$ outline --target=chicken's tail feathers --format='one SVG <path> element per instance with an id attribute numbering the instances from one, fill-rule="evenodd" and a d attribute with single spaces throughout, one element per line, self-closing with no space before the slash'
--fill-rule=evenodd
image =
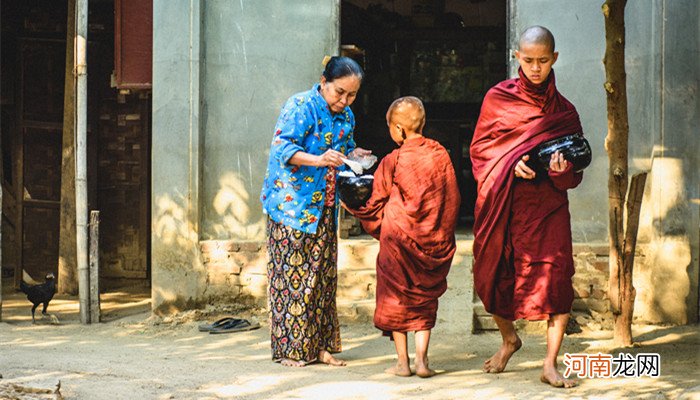
<path id="1" fill-rule="evenodd" d="M 22 272 L 22 280 L 24 280 L 27 284 L 32 285 L 37 285 L 41 283 L 42 282 L 37 281 L 23 269 Z"/>

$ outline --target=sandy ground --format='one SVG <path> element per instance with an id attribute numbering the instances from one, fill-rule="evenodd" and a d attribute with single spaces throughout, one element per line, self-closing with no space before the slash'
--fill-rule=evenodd
<path id="1" fill-rule="evenodd" d="M 541 359 L 545 350 L 544 338 L 538 334 L 523 334 L 524 347 L 511 360 L 505 373 L 492 375 L 481 372 L 482 362 L 498 348 L 499 336 L 495 332 L 476 335 L 449 333 L 438 326 L 434 332 L 430 350 L 431 366 L 440 372 L 431 379 L 393 377 L 382 372 L 395 361 L 392 344 L 367 323 L 345 323 L 342 327 L 344 352 L 339 356 L 349 361 L 344 368 L 315 365 L 299 368 L 284 367 L 270 361 L 269 334 L 264 311 L 220 307 L 186 313 L 163 320 L 150 316 L 147 294 L 131 292 L 103 295 L 104 323 L 85 326 L 78 324 L 77 304 L 74 299 L 58 297 L 48 310 L 57 314 L 62 323 L 53 326 L 46 319 L 32 326 L 27 301 L 19 294 L 4 295 L 3 321 L 0 326 L 0 386 L 15 383 L 29 387 L 52 388 L 59 379 L 62 385 L 61 392 L 66 399 L 283 399 L 483 399 L 517 398 L 521 399 L 584 398 L 609 399 L 630 398 L 653 399 L 676 398 L 700 398 L 700 330 L 697 325 L 680 327 L 635 327 L 636 348 L 619 350 L 611 348 L 611 332 L 585 332 L 566 337 L 562 353 L 648 352 L 661 354 L 661 376 L 656 378 L 581 379 L 579 387 L 568 390 L 551 388 L 539 382 Z M 223 313 L 260 319 L 263 328 L 254 331 L 217 335 L 198 332 L 197 325 L 203 320 L 211 321 Z M 26 394 L 22 398 L 52 398 Z"/>

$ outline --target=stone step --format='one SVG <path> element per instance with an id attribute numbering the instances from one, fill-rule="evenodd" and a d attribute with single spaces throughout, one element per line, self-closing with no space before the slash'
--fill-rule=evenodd
<path id="1" fill-rule="evenodd" d="M 478 331 L 499 330 L 491 314 L 488 313 L 481 302 L 477 300 L 473 306 L 474 324 L 474 330 Z M 529 321 L 521 319 L 515 322 L 515 327 L 518 332 L 536 333 L 538 334 L 546 332 L 547 325 L 546 321 Z"/>
<path id="2" fill-rule="evenodd" d="M 376 271 L 373 269 L 365 269 L 349 270 L 348 269 L 339 271 L 338 276 L 338 286 L 337 297 L 352 300 L 373 299 L 374 297 L 376 286 Z"/>
<path id="3" fill-rule="evenodd" d="M 337 309 L 339 318 L 341 323 L 371 323 L 373 319 L 375 307 L 375 299 L 353 300 L 338 297 L 337 302 Z"/>
<path id="4" fill-rule="evenodd" d="M 373 319 L 375 304 L 376 276 L 376 258 L 379 248 L 379 241 L 369 238 L 365 239 L 339 240 L 337 310 L 342 323 L 354 322 L 371 323 Z M 436 329 L 442 331 L 471 332 L 474 321 L 472 316 L 473 296 L 471 269 L 471 240 L 463 239 L 457 241 L 457 251 L 448 278 L 448 288 L 446 293 L 440 298 Z M 484 324 L 488 320 L 484 317 Z"/>

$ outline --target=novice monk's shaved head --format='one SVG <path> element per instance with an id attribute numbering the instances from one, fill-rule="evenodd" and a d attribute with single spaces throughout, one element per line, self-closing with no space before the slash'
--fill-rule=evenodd
<path id="1" fill-rule="evenodd" d="M 412 96 L 407 96 L 396 99 L 390 106 L 387 112 L 387 122 L 399 125 L 407 132 L 416 133 L 421 133 L 425 123 L 425 110 L 422 102 L 419 98 Z"/>
<path id="2" fill-rule="evenodd" d="M 523 49 L 526 44 L 538 44 L 547 46 L 553 53 L 555 50 L 555 40 L 553 34 L 546 28 L 541 26 L 535 25 L 527 28 L 521 33 L 519 41 L 519 49 Z"/>

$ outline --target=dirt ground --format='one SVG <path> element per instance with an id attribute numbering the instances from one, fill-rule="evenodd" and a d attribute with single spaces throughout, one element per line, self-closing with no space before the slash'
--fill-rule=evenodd
<path id="1" fill-rule="evenodd" d="M 697 325 L 678 327 L 639 326 L 634 331 L 638 347 L 620 350 L 612 348 L 610 332 L 585 332 L 566 337 L 562 353 L 619 353 L 659 353 L 661 357 L 660 377 L 593 379 L 581 379 L 579 387 L 568 390 L 551 388 L 539 382 L 541 360 L 545 350 L 544 337 L 539 334 L 523 334 L 524 347 L 511 359 L 506 372 L 496 375 L 481 373 L 481 364 L 498 348 L 499 336 L 495 332 L 476 335 L 458 334 L 437 326 L 430 344 L 431 366 L 440 372 L 431 379 L 393 377 L 382 372 L 395 361 L 392 344 L 368 323 L 345 322 L 341 328 L 344 350 L 340 356 L 349 362 L 344 368 L 313 365 L 302 368 L 283 367 L 270 361 L 269 333 L 264 310 L 221 307 L 183 313 L 173 318 L 162 319 L 151 316 L 148 294 L 131 291 L 103 295 L 104 323 L 85 326 L 78 324 L 78 307 L 75 299 L 60 296 L 52 302 L 49 311 L 59 317 L 60 325 L 52 325 L 47 319 L 31 325 L 29 303 L 19 294 L 10 293 L 3 296 L 3 321 L 0 325 L 0 398 L 13 398 L 1 391 L 12 383 L 35 388 L 52 388 L 60 380 L 62 396 L 67 399 L 329 399 L 509 399 L 595 398 L 600 399 L 638 398 L 643 399 L 687 398 L 700 399 L 700 330 Z M 212 321 L 221 315 L 235 315 L 260 320 L 262 328 L 254 331 L 215 335 L 197 332 L 200 321 Z M 24 393 L 16 399 L 56 398 L 48 395 Z"/>

